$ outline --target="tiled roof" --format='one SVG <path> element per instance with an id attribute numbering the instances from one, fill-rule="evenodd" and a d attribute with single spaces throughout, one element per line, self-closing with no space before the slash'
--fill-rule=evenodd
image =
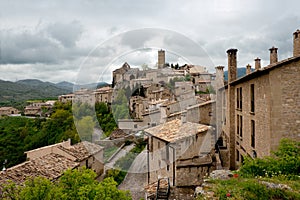
<path id="1" fill-rule="evenodd" d="M 5 111 L 11 109 L 16 109 L 12 107 L 0 107 L 1 112 L 2 111 Z"/>
<path id="2" fill-rule="evenodd" d="M 168 142 L 175 142 L 178 140 L 195 135 L 198 133 L 207 131 L 210 127 L 202 124 L 193 123 L 189 122 L 182 123 L 180 119 L 176 119 L 174 120 L 173 120 L 145 130 L 145 132 L 146 132 L 153 136 L 161 139 Z"/>
<path id="3" fill-rule="evenodd" d="M 73 161 L 61 155 L 51 153 L 26 162 L 25 162 L 0 172 L 0 185 L 7 182 L 7 180 L 11 180 L 17 184 L 24 182 L 27 178 L 41 176 L 47 178 L 51 180 L 56 179 L 62 175 L 65 170 L 70 169 L 77 167 L 79 163 Z"/>
<path id="4" fill-rule="evenodd" d="M 81 161 L 97 153 L 103 149 L 104 148 L 100 146 L 93 143 L 87 142 L 88 141 L 84 141 L 82 142 L 81 142 L 72 146 L 68 147 L 59 146 L 58 148 L 73 156 L 78 160 L 76 161 Z"/>

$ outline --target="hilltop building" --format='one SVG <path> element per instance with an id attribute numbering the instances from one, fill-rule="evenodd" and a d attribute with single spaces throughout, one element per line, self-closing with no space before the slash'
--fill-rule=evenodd
<path id="1" fill-rule="evenodd" d="M 19 110 L 13 107 L 0 107 L 0 116 L 9 116 L 19 114 L 20 112 Z"/>

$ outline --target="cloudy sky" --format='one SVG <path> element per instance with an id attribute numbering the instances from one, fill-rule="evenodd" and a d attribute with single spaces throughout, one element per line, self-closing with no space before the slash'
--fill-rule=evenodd
<path id="1" fill-rule="evenodd" d="M 157 0 L 121 0 L 117 1 L 99 0 L 64 0 L 40 1 L 36 0 L 20 1 L 0 0 L 0 79 L 13 81 L 31 78 L 54 82 L 66 81 L 75 82 L 92 82 L 97 80 L 111 82 L 111 71 L 119 67 L 126 61 L 132 66 L 148 65 L 150 67 L 155 67 L 158 49 L 166 49 L 167 62 L 172 63 L 205 65 L 212 72 L 215 66 L 222 65 L 227 67 L 226 50 L 232 48 L 238 48 L 238 67 L 254 64 L 253 58 L 261 57 L 263 66 L 267 65 L 269 61 L 269 48 L 275 46 L 279 48 L 279 60 L 292 56 L 292 34 L 295 30 L 300 28 L 300 2 L 296 0 L 292 1 L 266 0 L 191 0 L 187 1 Z"/>

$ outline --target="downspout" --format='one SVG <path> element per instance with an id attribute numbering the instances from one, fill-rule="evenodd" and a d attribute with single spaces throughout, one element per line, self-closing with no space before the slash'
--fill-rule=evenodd
<path id="1" fill-rule="evenodd" d="M 175 148 L 170 145 L 168 146 L 173 149 L 173 186 L 175 186 L 175 162 L 176 164 L 175 157 Z"/>

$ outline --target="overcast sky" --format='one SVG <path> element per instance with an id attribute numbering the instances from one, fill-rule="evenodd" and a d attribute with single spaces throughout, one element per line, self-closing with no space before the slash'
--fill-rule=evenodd
<path id="1" fill-rule="evenodd" d="M 157 60 L 157 49 L 166 49 L 166 62 L 173 63 L 204 65 L 212 72 L 215 66 L 222 65 L 226 68 L 227 62 L 226 49 L 233 48 L 238 48 L 238 66 L 243 67 L 249 64 L 254 65 L 254 58 L 261 57 L 263 67 L 269 63 L 269 47 L 278 46 L 279 60 L 287 58 L 292 56 L 292 35 L 295 30 L 300 28 L 300 1 L 258 0 L 190 0 L 186 1 L 164 0 L 126 0 L 110 1 L 106 0 L 66 1 L 57 0 L 45 1 L 9 1 L 0 0 L 0 79 L 14 81 L 28 78 L 54 82 L 66 81 L 75 82 L 92 82 L 97 80 L 111 82 L 111 74 L 113 70 L 120 66 L 126 61 L 132 66 L 139 66 L 146 64 L 150 67 L 155 67 Z"/>

